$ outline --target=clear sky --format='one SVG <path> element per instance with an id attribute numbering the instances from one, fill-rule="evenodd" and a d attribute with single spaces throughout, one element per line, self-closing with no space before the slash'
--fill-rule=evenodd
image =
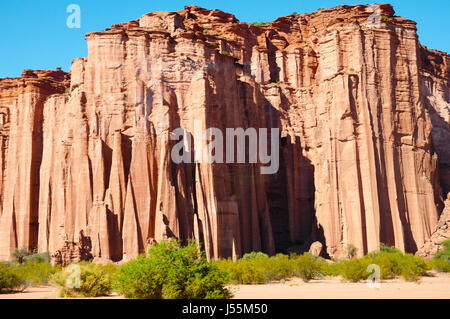
<path id="1" fill-rule="evenodd" d="M 65 71 L 69 71 L 72 59 L 87 56 L 87 47 L 84 36 L 87 32 L 103 30 L 113 24 L 133 20 L 151 11 L 172 11 L 181 10 L 186 5 L 196 5 L 211 9 L 218 9 L 235 14 L 238 19 L 245 22 L 267 22 L 293 12 L 306 13 L 314 11 L 321 7 L 328 8 L 343 4 L 366 4 L 375 2 L 340 0 L 224 0 L 218 1 L 170 0 L 35 0 L 0 0 L 0 78 L 20 76 L 23 69 L 54 69 L 61 66 Z M 390 0 L 389 3 L 393 4 L 396 14 L 417 21 L 418 25 L 419 38 L 422 44 L 434 49 L 450 52 L 450 0 Z M 70 4 L 77 4 L 81 9 L 81 28 L 69 29 L 66 24 L 67 18 L 70 14 L 65 11 Z"/>

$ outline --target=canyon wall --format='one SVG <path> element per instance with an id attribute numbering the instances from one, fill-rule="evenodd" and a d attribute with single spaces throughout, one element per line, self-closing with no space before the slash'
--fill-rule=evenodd
<path id="1" fill-rule="evenodd" d="M 209 258 L 234 257 L 253 251 L 272 253 L 286 250 L 291 246 L 322 242 L 328 255 L 339 257 L 345 254 L 346 244 L 355 244 L 360 255 L 379 248 L 381 242 L 414 253 L 429 239 L 437 224 L 450 183 L 450 88 L 450 57 L 446 53 L 430 50 L 419 44 L 415 22 L 395 16 L 391 5 L 380 5 L 375 12 L 378 19 L 372 24 L 373 6 L 339 6 L 309 14 L 285 16 L 265 24 L 249 24 L 238 21 L 232 14 L 190 6 L 181 11 L 149 13 L 137 20 L 87 34 L 88 57 L 74 60 L 70 75 L 59 71 L 25 71 L 21 78 L 0 80 L 1 175 L 0 259 L 8 259 L 14 247 L 22 247 L 51 252 L 54 261 L 64 263 L 98 256 L 116 261 L 131 259 L 156 242 L 172 237 L 199 240 Z M 279 140 L 280 167 L 276 174 L 262 175 L 262 163 L 176 163 L 170 158 L 174 145 L 173 130 L 180 127 L 194 133 L 197 122 L 204 128 L 280 128 L 280 136 L 266 136 L 267 141 Z M 204 141 L 194 140 L 192 152 L 197 152 Z"/>

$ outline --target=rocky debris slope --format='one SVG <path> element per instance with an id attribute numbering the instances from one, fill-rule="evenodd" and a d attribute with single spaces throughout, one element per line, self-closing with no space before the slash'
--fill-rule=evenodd
<path id="1" fill-rule="evenodd" d="M 430 237 L 416 254 L 425 258 L 433 258 L 438 251 L 443 249 L 442 243 L 450 238 L 450 193 L 445 203 L 445 208 L 441 215 L 438 223 L 435 229 Z"/>
<path id="2" fill-rule="evenodd" d="M 379 5 L 378 23 L 373 23 L 373 6 L 339 6 L 309 14 L 284 16 L 266 24 L 252 25 L 238 21 L 232 14 L 190 6 L 181 11 L 148 13 L 139 19 L 87 34 L 88 57 L 73 60 L 69 92 L 65 94 L 68 76 L 49 79 L 40 72 L 17 79 L 5 79 L 0 81 L 0 108 L 2 116 L 0 251 L 0 259 L 7 259 L 15 247 L 27 247 L 51 252 L 55 261 L 62 263 L 93 257 L 129 260 L 156 242 L 170 237 L 198 239 L 202 244 L 209 258 L 227 257 L 260 250 L 271 254 L 299 244 L 320 241 L 328 255 L 343 256 L 348 242 L 357 247 L 360 255 L 379 248 L 381 242 L 412 252 L 423 245 L 437 225 L 442 206 L 440 180 L 443 190 L 448 192 L 449 142 L 449 55 L 422 47 L 418 40 L 415 22 L 396 16 L 391 5 Z M 172 131 L 180 126 L 193 133 L 196 122 L 204 128 L 280 128 L 280 167 L 275 175 L 260 175 L 261 164 L 193 163 L 176 164 L 171 159 Z"/>

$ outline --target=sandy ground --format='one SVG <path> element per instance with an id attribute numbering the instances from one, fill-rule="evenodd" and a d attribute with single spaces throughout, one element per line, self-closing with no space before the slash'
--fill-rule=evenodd
<path id="1" fill-rule="evenodd" d="M 315 280 L 305 284 L 301 279 L 296 278 L 282 283 L 273 283 L 265 285 L 244 285 L 232 287 L 236 299 L 341 299 L 450 299 L 450 274 L 434 274 L 434 277 L 423 277 L 419 283 L 406 282 L 400 279 L 381 282 L 380 288 L 369 288 L 367 283 L 348 283 L 342 282 L 337 278 L 332 278 L 320 280 Z"/>
<path id="2" fill-rule="evenodd" d="M 369 288 L 366 283 L 345 283 L 336 278 L 330 278 L 319 280 L 315 280 L 305 284 L 301 279 L 294 278 L 283 283 L 274 283 L 263 285 L 248 285 L 230 286 L 237 299 L 450 299 L 450 274 L 433 274 L 433 277 L 423 277 L 419 283 L 414 283 L 406 282 L 400 279 L 382 282 L 380 288 Z M 1 294 L 0 299 L 58 299 L 58 290 L 54 287 L 33 287 L 26 289 L 23 293 L 9 294 Z M 96 299 L 118 299 L 122 296 L 113 295 L 112 296 Z"/>
<path id="3" fill-rule="evenodd" d="M 32 287 L 28 288 L 23 292 L 19 293 L 7 294 L 0 294 L 0 299 L 67 299 L 65 298 L 60 298 L 58 289 L 55 287 L 43 286 L 41 287 Z M 111 295 L 111 296 L 95 298 L 96 299 L 123 299 L 123 297 L 115 295 Z M 77 298 L 80 299 L 92 299 L 90 298 Z"/>

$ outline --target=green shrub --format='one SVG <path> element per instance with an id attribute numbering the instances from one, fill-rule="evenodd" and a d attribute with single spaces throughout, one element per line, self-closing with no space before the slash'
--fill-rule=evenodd
<path id="1" fill-rule="evenodd" d="M 277 255 L 268 259 L 267 265 L 265 264 L 265 260 L 261 258 L 257 259 L 256 262 L 260 268 L 265 269 L 266 278 L 266 282 L 277 280 L 285 279 L 291 277 L 295 275 L 295 265 L 289 257 L 289 256 L 281 254 L 277 254 Z"/>
<path id="2" fill-rule="evenodd" d="M 417 281 L 425 274 L 429 267 L 425 261 L 420 257 L 409 254 L 403 254 L 403 252 L 394 247 L 389 247 L 381 243 L 380 251 L 371 252 L 363 258 L 369 264 L 375 264 L 380 267 L 381 275 L 381 279 L 390 279 L 402 276 L 406 281 Z"/>
<path id="3" fill-rule="evenodd" d="M 29 249 L 25 248 L 19 249 L 16 248 L 12 253 L 11 255 L 14 259 L 14 261 L 20 264 L 22 264 L 25 260 L 26 257 L 32 255 L 32 253 L 27 250 Z"/>
<path id="4" fill-rule="evenodd" d="M 44 285 L 48 284 L 49 278 L 58 270 L 58 266 L 54 268 L 50 263 L 50 256 L 48 252 L 44 253 L 38 253 L 34 254 L 30 252 L 25 248 L 20 249 L 13 250 L 12 257 L 14 257 L 14 261 L 10 263 L 16 275 L 18 276 L 25 286 L 31 286 Z"/>
<path id="5" fill-rule="evenodd" d="M 42 253 L 38 253 L 29 255 L 23 258 L 25 263 L 31 262 L 36 263 L 50 263 L 50 256 L 49 252 L 46 252 Z"/>
<path id="6" fill-rule="evenodd" d="M 240 259 L 243 260 L 248 260 L 246 261 L 253 260 L 259 258 L 268 258 L 270 257 L 266 254 L 261 252 L 252 252 L 250 253 L 244 254 L 244 256 Z"/>
<path id="7" fill-rule="evenodd" d="M 46 262 L 36 263 L 38 262 L 27 262 L 15 268 L 15 272 L 27 286 L 32 286 L 47 285 L 51 276 L 57 272 L 60 268 L 59 266 L 53 267 L 50 263 Z"/>
<path id="8" fill-rule="evenodd" d="M 445 241 L 441 244 L 443 245 L 443 250 L 438 251 L 432 261 L 430 261 L 429 266 L 433 269 L 442 272 L 450 272 L 450 239 Z"/>
<path id="9" fill-rule="evenodd" d="M 326 265 L 323 270 L 324 274 L 325 275 L 329 276 L 336 277 L 340 275 L 341 265 L 342 260 L 332 260 L 335 261 L 331 263 Z"/>
<path id="10" fill-rule="evenodd" d="M 420 280 L 420 278 L 426 274 L 426 272 L 429 268 L 427 264 L 421 257 L 415 256 L 411 254 L 405 254 L 401 260 L 400 265 L 400 274 L 405 280 L 410 281 L 416 281 Z"/>
<path id="11" fill-rule="evenodd" d="M 253 260 L 239 260 L 235 262 L 229 259 L 225 260 L 221 260 L 217 262 L 219 269 L 229 275 L 230 283 L 237 284 L 261 284 L 267 282 L 267 276 L 263 269 L 257 267 Z"/>
<path id="12" fill-rule="evenodd" d="M 207 261 L 204 253 L 200 252 L 198 245 L 194 242 L 189 242 L 188 246 L 182 247 L 178 241 L 172 240 L 157 244 L 150 249 L 146 255 L 140 255 L 134 260 L 122 266 L 114 280 L 114 286 L 116 290 L 127 298 L 142 299 L 227 299 L 232 297 L 231 293 L 224 287 L 228 279 L 226 273 L 219 270 L 216 264 Z"/>
<path id="13" fill-rule="evenodd" d="M 253 23 L 252 24 L 252 25 L 257 26 L 264 26 L 268 23 L 260 22 L 255 22 Z"/>
<path id="14" fill-rule="evenodd" d="M 367 272 L 367 268 L 369 265 L 365 259 L 353 259 L 347 260 L 341 262 L 336 265 L 337 270 L 344 280 L 355 283 L 362 280 L 366 280 L 370 274 Z"/>
<path id="15" fill-rule="evenodd" d="M 304 282 L 308 282 L 321 276 L 325 273 L 325 268 L 326 270 L 327 264 L 320 258 L 316 257 L 309 253 L 304 253 L 304 254 L 294 259 L 295 269 L 295 274 L 301 278 Z"/>
<path id="16" fill-rule="evenodd" d="M 221 51 L 221 53 L 222 55 L 229 56 L 230 54 L 228 51 L 225 50 Z"/>
<path id="17" fill-rule="evenodd" d="M 114 274 L 115 266 L 113 265 L 106 266 L 95 264 L 89 264 L 85 262 L 82 263 L 69 265 L 69 266 L 56 273 L 51 277 L 51 281 L 55 284 L 60 287 L 60 297 L 97 297 L 109 295 L 112 291 L 112 285 L 111 278 Z M 73 288 L 68 285 L 68 282 L 79 274 L 79 287 L 76 287 L 76 279 L 73 283 L 75 284 Z"/>
<path id="18" fill-rule="evenodd" d="M 391 279 L 401 275 L 402 269 L 402 265 L 403 253 L 399 250 L 394 247 L 388 247 L 381 243 L 380 251 L 375 251 L 370 253 L 364 257 L 367 260 L 369 260 L 370 264 L 375 264 L 379 266 L 381 273 L 381 279 Z"/>
<path id="19" fill-rule="evenodd" d="M 350 259 L 355 258 L 357 256 L 357 252 L 358 250 L 355 246 L 351 244 L 347 244 L 345 248 L 347 256 Z"/>
<path id="20" fill-rule="evenodd" d="M 438 258 L 432 259 L 429 264 L 429 267 L 437 271 L 442 272 L 450 272 L 450 262 L 443 259 Z"/>
<path id="21" fill-rule="evenodd" d="M 274 280 L 283 280 L 295 276 L 302 278 L 305 282 L 324 276 L 340 276 L 344 281 L 357 282 L 367 279 L 373 272 L 368 272 L 368 266 L 373 264 L 380 267 L 380 276 L 382 280 L 402 277 L 408 281 L 418 281 L 432 267 L 420 257 L 405 253 L 394 247 L 389 247 L 382 244 L 380 250 L 372 252 L 362 258 L 342 259 L 329 264 L 322 258 L 313 256 L 308 253 L 298 256 L 293 253 L 290 257 L 280 254 L 274 257 L 270 257 L 262 253 L 252 253 L 244 255 L 243 258 L 234 262 L 229 259 L 216 261 L 220 269 L 229 274 L 231 284 L 264 284 Z M 448 270 L 449 266 L 440 259 L 433 264 L 435 269 Z M 350 252 L 355 250 L 350 246 Z M 351 252 L 349 256 L 355 256 Z"/>
<path id="22" fill-rule="evenodd" d="M 380 243 L 380 252 L 390 253 L 403 254 L 403 252 L 397 248 L 393 246 L 387 246 L 386 244 L 382 243 Z"/>
<path id="23" fill-rule="evenodd" d="M 22 278 L 15 273 L 14 267 L 0 262 L 0 293 L 8 293 L 18 291 L 22 291 L 26 288 L 25 283 Z"/>
<path id="24" fill-rule="evenodd" d="M 244 255 L 243 258 L 235 262 L 231 261 L 230 259 L 217 261 L 217 264 L 221 270 L 229 274 L 231 283 L 238 284 L 262 284 L 277 280 L 285 279 L 295 275 L 295 265 L 288 255 L 279 254 L 273 257 L 270 257 L 262 253 L 254 253 Z"/>
<path id="25" fill-rule="evenodd" d="M 442 243 L 443 249 L 443 250 L 438 251 L 435 256 L 434 259 L 441 259 L 445 261 L 450 262 L 450 238 Z"/>

